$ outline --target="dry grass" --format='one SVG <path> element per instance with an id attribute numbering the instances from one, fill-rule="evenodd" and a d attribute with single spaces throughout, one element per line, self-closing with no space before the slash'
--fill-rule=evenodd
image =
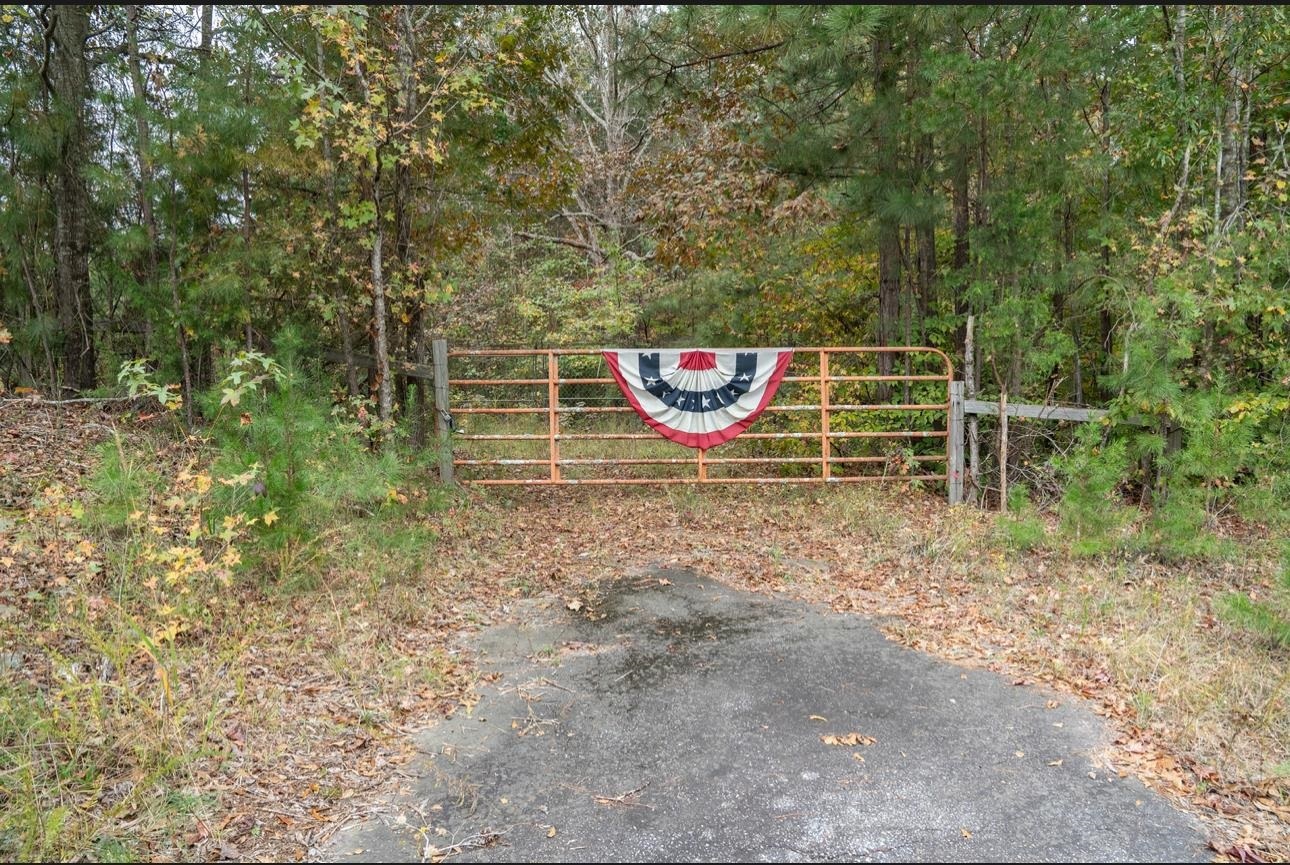
<path id="1" fill-rule="evenodd" d="M 313 544 L 267 550 L 226 589 L 209 576 L 171 587 L 175 605 L 201 600 L 182 633 L 166 644 L 149 636 L 159 623 L 142 583 L 147 572 L 134 528 L 95 524 L 85 485 L 102 442 L 121 419 L 109 415 L 5 405 L 8 438 L 33 442 L 30 450 L 9 449 L 0 468 L 0 674 L 0 860 L 103 860 L 249 858 L 302 859 L 353 813 L 366 792 L 395 782 L 397 766 L 413 756 L 406 729 L 472 704 L 473 672 L 457 655 L 453 642 L 489 608 L 473 586 L 437 579 L 424 554 L 434 537 L 417 507 L 393 506 L 374 516 L 336 513 L 336 524 Z M 202 449 L 122 423 L 146 464 L 173 478 Z M 164 521 L 173 508 L 165 491 L 140 507 Z"/>
<path id="2" fill-rule="evenodd" d="M 25 417 L 14 436 L 44 453 L 54 439 L 66 459 L 41 463 L 19 456 L 0 464 L 0 544 L 0 666 L 0 850 L 9 858 L 303 858 L 362 808 L 370 795 L 401 782 L 398 767 L 411 757 L 409 729 L 473 703 L 473 673 L 458 638 L 504 614 L 510 598 L 546 592 L 575 595 L 589 583 L 617 578 L 654 564 L 688 567 L 744 588 L 830 604 L 837 611 L 877 616 L 891 638 L 956 661 L 987 666 L 1020 680 L 1044 682 L 1090 699 L 1118 731 L 1104 759 L 1210 818 L 1215 849 L 1290 858 L 1290 718 L 1286 652 L 1217 618 L 1213 600 L 1230 589 L 1263 593 L 1274 575 L 1271 540 L 1242 536 L 1239 559 L 1169 566 L 1142 559 L 1075 559 L 1065 553 L 1051 526 L 1041 545 L 1021 552 L 996 517 L 966 508 L 947 510 L 938 495 L 912 487 L 690 488 L 466 490 L 443 512 L 409 509 L 343 519 L 305 558 L 270 560 L 226 592 L 212 592 L 209 612 L 158 665 L 140 650 L 137 629 L 111 589 L 129 578 L 107 559 L 100 573 L 61 571 L 43 545 L 6 564 L 15 537 L 56 529 L 22 524 L 32 497 L 53 481 L 75 493 L 112 418 L 84 413 Z M 172 692 L 158 679 L 164 665 Z"/>

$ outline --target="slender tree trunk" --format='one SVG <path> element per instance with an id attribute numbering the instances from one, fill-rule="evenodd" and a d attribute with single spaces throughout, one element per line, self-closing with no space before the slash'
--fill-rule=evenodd
<path id="1" fill-rule="evenodd" d="M 896 68 L 892 58 L 892 44 L 888 34 L 882 33 L 875 38 L 874 49 L 875 77 L 874 81 L 878 115 L 875 121 L 875 143 L 877 175 L 886 183 L 898 182 L 897 173 L 896 137 L 893 133 L 894 121 L 892 108 L 897 98 Z M 899 338 L 899 302 L 901 271 L 900 224 L 889 217 L 880 216 L 877 224 L 879 277 L 878 294 L 878 341 L 880 345 L 894 345 Z M 878 358 L 878 374 L 885 376 L 893 374 L 894 360 L 892 353 L 879 353 Z M 877 390 L 879 402 L 884 402 L 891 397 L 889 382 L 879 382 Z"/>
<path id="2" fill-rule="evenodd" d="M 346 383 L 348 396 L 352 398 L 358 396 L 359 390 L 353 347 L 353 338 L 348 304 L 334 266 L 329 266 L 327 270 L 327 280 L 331 288 L 341 339 L 346 371 Z M 321 138 L 322 153 L 326 169 L 327 225 L 328 249 L 327 264 L 334 265 L 335 253 L 339 240 L 339 211 L 336 176 L 336 166 L 329 132 L 324 129 Z M 321 71 L 326 69 L 322 35 L 315 31 L 315 43 L 317 67 Z"/>
<path id="3" fill-rule="evenodd" d="M 428 362 L 425 334 L 425 311 L 424 282 L 419 269 L 414 267 L 416 257 L 412 248 L 413 186 L 414 181 L 411 164 L 403 161 L 396 168 L 396 212 L 395 216 L 396 234 L 395 247 L 399 265 L 413 290 L 405 301 L 410 306 L 404 341 L 405 352 L 411 354 L 413 362 L 423 366 Z M 416 75 L 415 30 L 410 6 L 402 6 L 399 13 L 400 113 L 411 121 L 420 109 Z M 427 394 L 424 380 L 418 377 L 411 380 L 415 399 L 415 415 L 412 432 L 413 444 L 418 447 L 425 445 L 427 432 L 426 415 Z M 400 394 L 406 394 L 408 378 L 403 376 L 400 383 Z"/>
<path id="4" fill-rule="evenodd" d="M 392 397 L 392 384 L 389 365 L 389 346 L 387 334 L 387 310 L 383 264 L 384 229 L 382 208 L 380 159 L 378 154 L 377 166 L 373 173 L 371 195 L 375 210 L 374 226 L 372 235 L 371 272 L 373 299 L 374 332 L 379 414 L 382 425 L 388 427 L 392 419 L 393 410 Z"/>
<path id="5" fill-rule="evenodd" d="M 998 404 L 999 414 L 999 471 L 1000 475 L 998 512 L 1007 512 L 1008 480 L 1008 423 L 1007 406 L 1008 392 L 1006 386 L 1001 388 Z"/>
<path id="6" fill-rule="evenodd" d="M 251 288 L 251 269 L 253 218 L 251 188 L 248 161 L 250 157 L 249 152 L 243 154 L 243 164 L 241 170 L 242 221 L 243 259 L 243 285 L 246 298 L 246 319 L 244 323 L 244 336 L 246 348 L 250 352 L 254 347 L 252 313 L 254 306 Z M 251 98 L 251 69 L 249 61 L 244 67 L 243 95 L 244 105 L 249 109 Z"/>
<path id="7" fill-rule="evenodd" d="M 213 5 L 207 4 L 203 4 L 201 7 L 202 16 L 201 21 L 201 33 L 200 50 L 205 56 L 209 56 L 212 50 L 213 32 Z"/>
<path id="8" fill-rule="evenodd" d="M 63 336 L 63 384 L 82 391 L 96 386 L 97 364 L 89 267 L 88 217 L 90 204 L 86 173 L 90 160 L 87 106 L 92 91 L 86 49 L 93 5 L 55 6 L 51 10 L 52 49 L 49 64 L 49 81 L 52 86 L 54 110 L 60 115 L 58 142 L 59 159 L 54 182 L 55 238 L 55 270 L 60 328 Z"/>
<path id="9" fill-rule="evenodd" d="M 1248 137 L 1248 113 L 1245 93 L 1249 88 L 1243 77 L 1239 62 L 1233 57 L 1225 83 L 1226 97 L 1220 109 L 1220 126 L 1221 146 L 1219 152 L 1219 167 L 1217 185 L 1217 216 L 1215 230 L 1222 231 L 1229 220 L 1239 221 L 1244 202 L 1244 186 L 1243 175 L 1246 168 Z"/>
<path id="10" fill-rule="evenodd" d="M 936 245 L 933 201 L 936 195 L 934 183 L 935 159 L 934 141 L 930 134 L 919 134 L 916 139 L 915 156 L 919 174 L 919 189 L 922 213 L 915 227 L 919 320 L 925 322 L 936 303 Z"/>
<path id="11" fill-rule="evenodd" d="M 1101 203 L 1102 218 L 1104 223 L 1110 218 L 1112 202 L 1112 181 L 1109 154 L 1111 145 L 1109 119 L 1110 103 L 1110 82 L 1105 80 L 1100 92 L 1100 133 L 1103 151 L 1107 156 L 1107 164 L 1102 176 Z M 1103 362 L 1097 366 L 1107 372 L 1111 370 L 1114 333 L 1111 306 L 1111 294 L 1104 289 L 1102 302 L 1098 310 L 1099 338 Z M 1098 271 L 1103 287 L 1110 273 L 1111 253 L 1109 242 L 1104 239 L 1099 251 Z M 1101 387 L 1103 399 L 1110 397 L 1109 388 Z"/>
<path id="12" fill-rule="evenodd" d="M 158 231 L 152 195 L 153 169 L 151 147 L 151 131 L 147 111 L 148 100 L 145 80 L 141 65 L 138 44 L 138 20 L 141 9 L 138 5 L 126 6 L 127 14 L 127 35 L 128 61 L 135 104 L 136 138 L 136 156 L 139 166 L 139 182 L 138 193 L 141 217 L 148 241 L 147 270 L 146 276 L 149 283 L 155 283 L 158 271 Z"/>
<path id="13" fill-rule="evenodd" d="M 962 138 L 955 143 L 951 153 L 951 169 L 953 243 L 951 264 L 954 275 L 954 289 L 953 308 L 955 316 L 960 318 L 968 315 L 970 310 L 966 288 L 968 283 L 968 268 L 970 260 L 969 236 L 970 224 L 970 151 L 968 142 Z M 964 347 L 965 358 L 968 350 L 966 327 L 959 326 L 959 344 Z"/>
<path id="14" fill-rule="evenodd" d="M 383 200 L 381 191 L 383 154 L 379 145 L 374 155 L 369 191 L 374 215 L 370 269 L 373 296 L 372 300 L 373 320 L 371 332 L 373 353 L 375 357 L 374 369 L 369 381 L 369 393 L 373 385 L 378 393 L 378 409 L 383 432 L 388 431 L 393 416 L 392 385 L 389 363 L 389 342 L 387 334 L 387 305 L 383 256 L 385 234 L 384 225 Z M 366 105 L 371 105 L 372 95 L 362 58 L 355 61 L 355 71 L 360 85 L 361 97 Z"/>
<path id="15" fill-rule="evenodd" d="M 178 195 L 177 181 L 172 173 L 170 184 L 170 232 L 168 255 L 168 268 L 172 315 L 175 324 L 177 341 L 180 352 L 184 410 L 186 424 L 190 430 L 194 422 L 193 401 L 193 373 L 187 334 L 183 321 L 183 305 L 180 297 L 177 259 L 178 215 L 177 211 Z M 172 126 L 169 143 L 172 153 L 175 148 L 174 133 Z"/>

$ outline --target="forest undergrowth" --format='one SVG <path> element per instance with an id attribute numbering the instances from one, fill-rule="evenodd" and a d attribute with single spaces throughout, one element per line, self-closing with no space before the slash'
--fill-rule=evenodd
<path id="1" fill-rule="evenodd" d="M 840 613 L 877 617 L 890 638 L 914 648 L 1087 700 L 1109 720 L 1115 738 L 1098 760 L 1204 817 L 1215 853 L 1233 860 L 1285 859 L 1290 853 L 1290 717 L 1287 705 L 1287 648 L 1276 633 L 1230 611 L 1233 596 L 1286 617 L 1284 553 L 1266 527 L 1232 517 L 1215 525 L 1206 554 L 1170 559 L 1128 544 L 1078 556 L 1059 516 L 1026 506 L 1007 516 L 945 506 L 939 493 L 898 483 L 886 488 L 581 489 L 441 492 L 423 467 L 368 453 L 302 401 L 294 407 L 248 402 L 253 419 L 232 415 L 206 439 L 178 435 L 171 415 L 15 401 L 0 403 L 4 452 L 0 478 L 0 856 L 104 860 L 308 858 L 340 827 L 369 813 L 377 792 L 402 783 L 401 766 L 414 756 L 410 731 L 475 704 L 477 675 L 462 637 L 505 616 L 513 599 L 544 594 L 595 605 L 595 586 L 654 565 L 686 567 L 745 589 L 826 604 Z M 284 416 L 308 459 L 245 469 L 257 452 L 281 453 Z"/>

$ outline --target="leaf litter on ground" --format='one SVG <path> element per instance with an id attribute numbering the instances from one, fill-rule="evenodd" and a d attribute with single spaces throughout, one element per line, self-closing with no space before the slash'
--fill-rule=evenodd
<path id="1" fill-rule="evenodd" d="M 1125 666 L 1125 653 L 1163 614 L 1160 603 L 1182 603 L 1168 588 L 1181 578 L 1176 568 L 1145 561 L 1121 563 L 1127 575 L 1114 583 L 1091 576 L 1100 566 L 1044 549 L 1024 554 L 1000 553 L 992 516 L 961 507 L 947 511 L 938 497 L 908 491 L 830 490 L 827 496 L 775 489 L 704 489 L 692 492 L 596 488 L 485 494 L 468 489 L 448 508 L 425 518 L 440 539 L 434 557 L 401 585 L 360 592 L 361 574 L 337 553 L 314 593 L 280 595 L 260 584 L 237 586 L 216 626 L 182 637 L 188 653 L 175 682 L 176 698 L 206 713 L 186 718 L 175 742 L 194 742 L 169 785 L 206 798 L 179 833 L 171 821 L 149 821 L 141 803 L 157 793 L 157 780 L 137 778 L 125 752 L 102 787 L 118 792 L 81 803 L 102 829 L 133 822 L 138 856 L 209 859 L 234 850 L 246 859 L 311 857 L 338 828 L 373 811 L 380 796 L 405 784 L 401 769 L 416 756 L 410 732 L 477 703 L 476 674 L 460 638 L 510 615 L 515 599 L 542 594 L 595 618 L 599 583 L 647 575 L 652 566 L 689 568 L 739 588 L 826 604 L 839 613 L 874 616 L 890 639 L 944 658 L 1080 696 L 1113 725 L 1116 741 L 1101 757 L 1107 771 L 1134 776 L 1206 819 L 1214 852 L 1231 861 L 1290 859 L 1290 779 L 1267 769 L 1290 761 L 1283 697 L 1275 697 L 1188 722 L 1185 697 Z M 0 653 L 19 653 L 22 666 L 8 671 L 38 688 L 55 687 L 51 656 L 92 657 L 86 646 L 50 628 L 45 597 L 84 598 L 87 615 L 103 604 L 103 586 L 78 550 L 13 550 L 15 524 L 52 483 L 79 500 L 98 448 L 118 424 L 110 414 L 94 407 L 52 408 L 32 404 L 4 417 L 0 469 L 0 553 Z M 1202 601 L 1267 578 L 1266 562 L 1254 556 L 1214 571 L 1198 593 Z M 1250 640 L 1207 617 L 1200 637 L 1204 651 L 1240 653 L 1221 662 L 1253 664 Z M 1114 601 L 1117 614 L 1072 627 L 1069 610 Z M 124 671 L 123 687 L 141 687 L 152 668 L 136 665 Z M 872 744 L 859 732 L 834 736 L 840 746 Z M 1134 607 L 1138 591 L 1152 593 L 1154 607 Z M 1149 687 L 1161 694 L 1149 713 L 1142 694 Z M 179 463 L 191 455 L 173 447 L 167 457 Z"/>

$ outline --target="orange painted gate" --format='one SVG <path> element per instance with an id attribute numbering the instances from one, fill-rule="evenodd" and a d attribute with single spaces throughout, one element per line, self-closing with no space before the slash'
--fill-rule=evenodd
<path id="1" fill-rule="evenodd" d="M 669 442 L 642 423 L 609 373 L 601 352 L 595 349 L 449 349 L 444 341 L 435 341 L 435 389 L 444 449 L 441 473 L 460 482 L 485 485 L 778 484 L 889 482 L 945 483 L 955 501 L 955 387 L 952 362 L 941 350 L 925 347 L 843 347 L 797 348 L 774 401 L 746 433 L 717 447 L 698 451 Z M 885 353 L 890 360 L 890 374 L 879 374 L 878 358 Z"/>

